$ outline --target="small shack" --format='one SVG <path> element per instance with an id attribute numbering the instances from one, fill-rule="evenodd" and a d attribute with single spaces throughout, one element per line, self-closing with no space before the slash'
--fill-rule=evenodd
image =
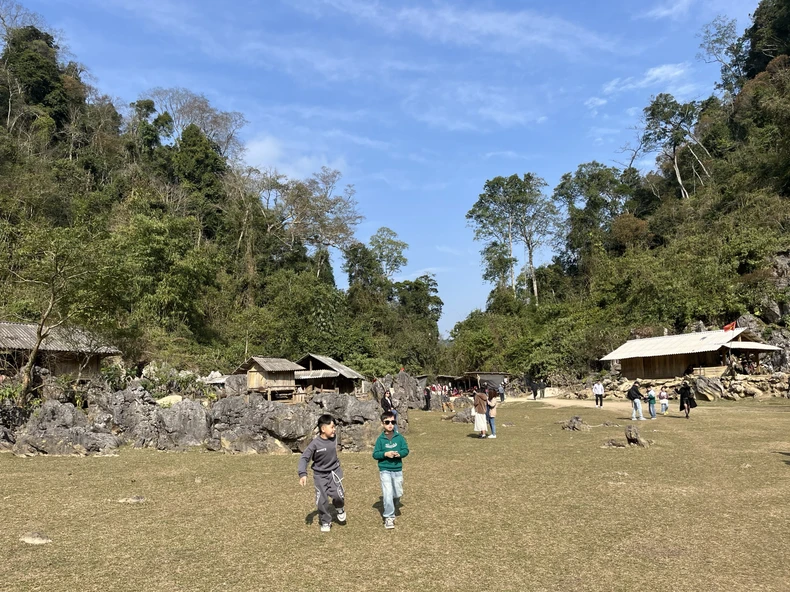
<path id="1" fill-rule="evenodd" d="M 465 390 L 468 391 L 475 387 L 482 389 L 498 389 L 503 382 L 511 377 L 511 373 L 499 372 L 467 372 L 455 379 L 455 383 L 459 385 Z"/>
<path id="2" fill-rule="evenodd" d="M 757 356 L 761 353 L 772 353 L 781 349 L 762 342 L 757 335 L 744 328 L 737 328 L 732 330 L 707 331 L 659 337 L 630 340 L 604 357 L 600 361 L 619 362 L 621 367 L 621 374 L 631 380 L 639 378 L 654 379 L 666 379 L 681 376 L 693 372 L 704 375 L 719 377 L 727 371 L 730 354 L 738 355 Z"/>
<path id="3" fill-rule="evenodd" d="M 305 370 L 302 366 L 282 358 L 268 358 L 253 356 L 233 371 L 233 375 L 247 375 L 247 390 L 256 392 L 265 393 L 270 401 L 273 394 L 293 394 L 296 389 L 295 372 Z"/>
<path id="4" fill-rule="evenodd" d="M 40 346 L 34 364 L 48 369 L 53 376 L 91 376 L 99 373 L 102 359 L 106 357 L 121 354 L 118 349 L 105 343 L 97 336 L 83 329 L 60 326 L 49 330 L 49 334 L 45 337 Z M 35 346 L 38 326 L 34 324 L 24 324 L 5 322 L 0 322 L 0 372 L 8 373 L 20 370 Z"/>
<path id="5" fill-rule="evenodd" d="M 329 357 L 308 353 L 297 362 L 303 369 L 295 372 L 296 383 L 306 389 L 310 387 L 319 390 L 331 390 L 341 393 L 354 393 L 360 381 L 364 380 L 364 376 L 341 363 Z"/>

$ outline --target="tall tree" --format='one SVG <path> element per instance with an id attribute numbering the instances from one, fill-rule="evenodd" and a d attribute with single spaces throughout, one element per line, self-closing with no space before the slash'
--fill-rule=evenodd
<path id="1" fill-rule="evenodd" d="M 408 248 L 408 244 L 403 241 L 398 240 L 398 235 L 392 229 L 385 227 L 381 227 L 377 231 L 370 239 L 370 249 L 381 265 L 385 276 L 390 279 L 409 262 L 403 253 Z"/>
<path id="2" fill-rule="evenodd" d="M 515 263 L 516 259 L 513 255 L 513 243 L 522 243 L 526 250 L 530 269 L 534 271 L 534 255 L 538 248 L 551 236 L 557 213 L 556 209 L 549 199 L 542 193 L 547 182 L 531 173 L 527 173 L 522 176 L 496 177 L 486 182 L 483 192 L 466 216 L 475 229 L 475 239 L 490 242 L 495 241 L 508 246 L 508 257 L 510 261 L 511 286 L 515 294 Z M 537 280 L 532 272 L 533 296 L 537 304 L 538 297 Z"/>

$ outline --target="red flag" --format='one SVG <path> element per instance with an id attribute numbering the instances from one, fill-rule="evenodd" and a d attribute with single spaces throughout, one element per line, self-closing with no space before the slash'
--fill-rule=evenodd
<path id="1" fill-rule="evenodd" d="M 723 330 L 726 331 L 734 330 L 736 327 L 737 321 L 734 321 L 728 324 L 723 327 Z"/>

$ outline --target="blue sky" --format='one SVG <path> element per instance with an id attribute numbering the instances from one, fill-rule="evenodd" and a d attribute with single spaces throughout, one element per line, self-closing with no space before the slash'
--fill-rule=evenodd
<path id="1" fill-rule="evenodd" d="M 434 272 L 445 305 L 440 327 L 445 333 L 474 308 L 483 307 L 490 287 L 481 281 L 479 250 L 464 217 L 489 177 L 532 172 L 546 179 L 551 191 L 562 174 L 594 159 L 611 165 L 622 158 L 618 149 L 632 138 L 642 107 L 658 92 L 671 92 L 684 101 L 709 96 L 719 68 L 697 61 L 700 28 L 720 13 L 737 19 L 742 31 L 758 0 L 610 0 L 598 3 L 567 0 L 548 2 L 504 0 L 473 1 L 387 0 L 234 0 L 221 3 L 198 0 L 37 0 L 23 3 L 60 31 L 72 54 L 89 68 L 97 88 L 127 104 L 151 88 L 182 86 L 206 95 L 218 109 L 242 111 L 250 122 L 244 131 L 248 163 L 264 168 L 274 167 L 292 177 L 306 177 L 326 165 L 343 171 L 344 182 L 354 184 L 364 219 L 357 236 L 364 241 L 382 225 L 394 229 L 410 246 L 402 279 Z M 342 281 L 338 260 L 334 260 L 336 277 Z"/>

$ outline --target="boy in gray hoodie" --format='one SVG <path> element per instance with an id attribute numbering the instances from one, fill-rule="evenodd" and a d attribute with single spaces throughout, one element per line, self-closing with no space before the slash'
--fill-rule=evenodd
<path id="1" fill-rule="evenodd" d="M 403 494 L 403 482 L 402 461 L 409 453 L 407 442 L 403 436 L 395 430 L 397 420 L 393 411 L 386 411 L 381 416 L 383 431 L 376 441 L 373 452 L 373 458 L 378 461 L 382 491 L 383 512 L 384 524 L 385 529 L 393 529 L 395 518 L 395 500 L 400 498 Z"/>
<path id="2" fill-rule="evenodd" d="M 332 519 L 329 509 L 329 497 L 337 511 L 337 518 L 340 523 L 346 523 L 346 512 L 344 506 L 345 492 L 342 484 L 343 474 L 337 454 L 336 429 L 335 421 L 331 415 L 325 414 L 318 417 L 318 435 L 307 447 L 300 458 L 298 468 L 299 482 L 304 488 L 307 478 L 307 465 L 312 460 L 312 465 L 316 495 L 316 504 L 319 514 L 320 532 L 329 532 L 331 527 Z"/>

